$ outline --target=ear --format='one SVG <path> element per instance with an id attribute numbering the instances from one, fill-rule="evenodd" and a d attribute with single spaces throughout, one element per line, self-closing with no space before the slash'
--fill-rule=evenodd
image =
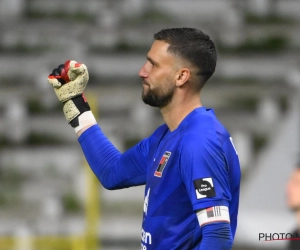
<path id="1" fill-rule="evenodd" d="M 175 80 L 176 82 L 176 86 L 179 87 L 183 86 L 189 79 L 191 74 L 190 70 L 187 68 L 181 68 L 181 70 L 180 68 L 176 74 L 176 78 Z"/>

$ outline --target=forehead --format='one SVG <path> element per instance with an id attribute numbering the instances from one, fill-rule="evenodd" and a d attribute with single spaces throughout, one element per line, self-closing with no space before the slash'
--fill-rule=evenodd
<path id="1" fill-rule="evenodd" d="M 159 40 L 155 40 L 152 45 L 151 48 L 151 50 L 155 50 L 165 52 L 167 52 L 167 50 L 169 46 L 169 44 L 167 42 Z"/>
<path id="2" fill-rule="evenodd" d="M 152 45 L 148 53 L 148 56 L 154 59 L 156 58 L 165 57 L 173 57 L 172 54 L 167 51 L 168 50 L 169 44 L 163 41 L 155 40 Z"/>

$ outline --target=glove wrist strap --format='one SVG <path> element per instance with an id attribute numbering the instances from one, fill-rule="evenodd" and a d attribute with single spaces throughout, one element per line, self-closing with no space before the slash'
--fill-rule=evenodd
<path id="1" fill-rule="evenodd" d="M 90 109 L 90 107 L 83 94 L 82 95 L 75 97 L 70 100 L 76 108 L 76 113 L 74 114 L 77 114 L 73 119 L 69 121 L 69 124 L 74 128 L 76 133 L 84 127 L 90 125 L 96 124 L 97 123 L 95 118 L 92 113 Z"/>
<path id="2" fill-rule="evenodd" d="M 77 133 L 79 131 L 83 128 L 87 126 L 96 124 L 97 122 L 92 112 L 93 111 L 87 111 L 83 113 L 76 118 L 74 119 L 78 120 L 78 126 L 74 127 L 75 132 Z"/>
<path id="3" fill-rule="evenodd" d="M 78 120 L 77 118 L 83 113 L 87 111 L 90 111 L 90 107 L 83 95 L 81 95 L 76 97 L 75 97 L 65 103 L 65 106 L 70 102 L 72 106 L 69 107 L 71 108 L 66 108 L 66 110 L 65 114 L 67 119 L 69 123 L 72 127 L 76 127 L 79 125 Z"/>

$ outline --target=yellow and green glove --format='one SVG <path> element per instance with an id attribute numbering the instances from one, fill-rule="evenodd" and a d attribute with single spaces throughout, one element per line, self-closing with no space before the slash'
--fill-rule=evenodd
<path id="1" fill-rule="evenodd" d="M 69 60 L 60 65 L 52 71 L 52 73 L 48 76 L 48 80 L 49 84 L 53 86 L 55 93 L 58 97 L 59 101 L 63 103 L 63 111 L 66 118 L 68 122 L 75 130 L 77 132 L 84 127 L 89 125 L 96 124 L 96 121 L 90 109 L 90 107 L 84 96 L 83 92 L 88 82 L 89 78 L 88 71 L 86 65 L 77 62 L 73 60 Z"/>

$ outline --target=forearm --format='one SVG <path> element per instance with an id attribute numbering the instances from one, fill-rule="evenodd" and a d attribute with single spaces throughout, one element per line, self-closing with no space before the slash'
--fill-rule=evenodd
<path id="1" fill-rule="evenodd" d="M 72 60 L 69 60 L 54 69 L 48 77 L 48 83 L 52 85 L 59 100 L 63 105 L 63 112 L 69 124 L 74 128 L 86 158 L 92 170 L 104 186 L 109 189 L 115 189 L 145 184 L 145 159 L 147 154 L 138 146 L 126 154 L 121 154 L 111 143 L 102 132 L 98 126 L 96 120 L 91 111 L 88 103 L 83 93 L 85 87 L 89 78 L 87 67 L 83 64 Z"/>
<path id="2" fill-rule="evenodd" d="M 93 126 L 88 128 L 86 127 L 78 139 L 87 160 L 92 170 L 105 188 L 110 189 L 118 189 L 145 184 L 145 170 L 139 163 L 136 152 L 127 151 L 126 153 L 122 154 L 118 151 L 102 132 L 98 125 Z"/>
<path id="3" fill-rule="evenodd" d="M 232 249 L 233 240 L 230 227 L 230 224 L 225 222 L 221 222 L 219 223 L 211 223 L 204 226 L 203 225 L 202 231 L 202 235 L 203 235 L 201 243 L 199 250 L 228 250 Z"/>

